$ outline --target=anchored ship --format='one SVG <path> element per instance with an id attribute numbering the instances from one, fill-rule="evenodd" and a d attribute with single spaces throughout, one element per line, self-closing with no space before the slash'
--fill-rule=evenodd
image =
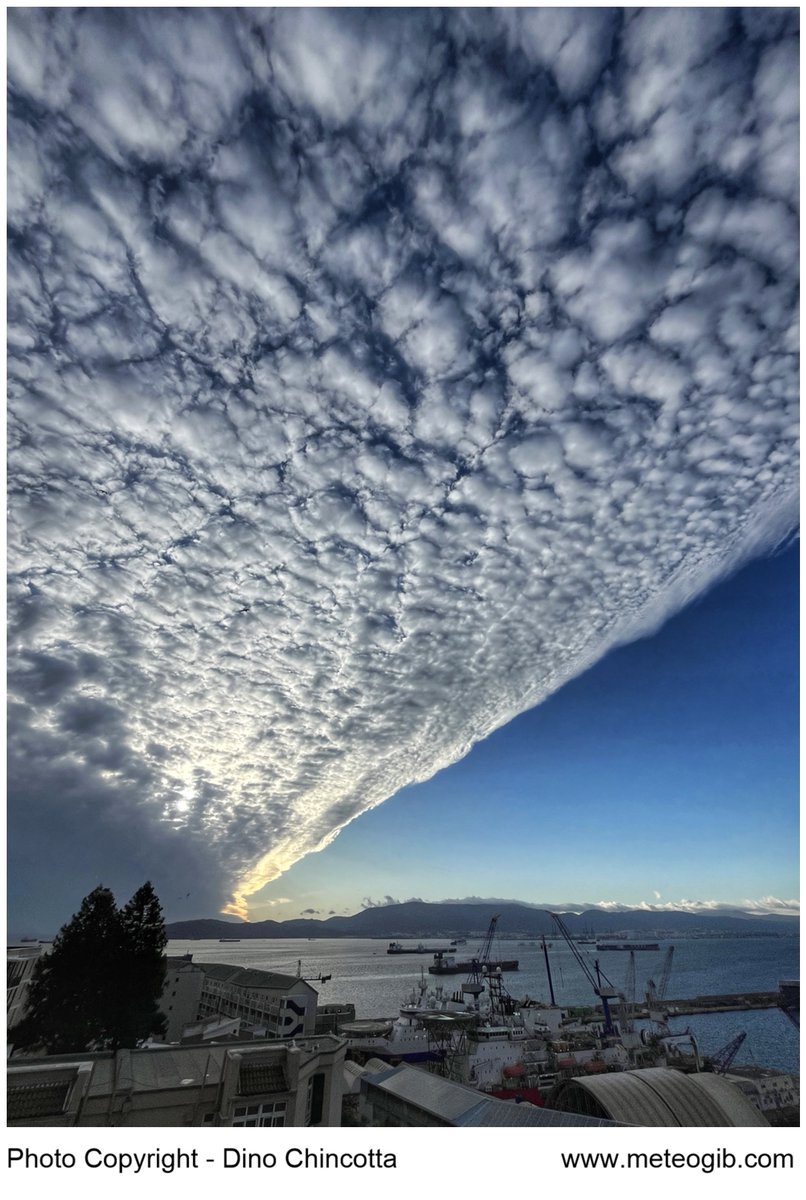
<path id="1" fill-rule="evenodd" d="M 434 947 L 429 947 L 420 942 L 415 946 L 404 946 L 400 941 L 391 941 L 388 945 L 386 953 L 390 955 L 413 954 L 444 953 L 444 951 L 439 951 Z"/>
<path id="2" fill-rule="evenodd" d="M 462 974 L 471 975 L 478 981 L 483 972 L 517 971 L 520 963 L 517 959 L 501 959 L 492 956 L 492 947 L 499 916 L 495 915 L 491 920 L 487 932 L 477 955 L 468 960 L 460 960 L 455 957 L 453 944 L 449 951 L 439 950 L 434 954 L 432 965 L 428 969 L 431 975 L 447 975 Z"/>
<path id="3" fill-rule="evenodd" d="M 623 941 L 625 942 L 596 942 L 596 949 L 599 951 L 657 951 L 660 945 L 656 942 Z"/>
<path id="4" fill-rule="evenodd" d="M 481 959 L 458 961 L 453 954 L 438 950 L 434 955 L 433 963 L 427 968 L 430 974 L 441 975 L 467 974 L 477 967 L 482 965 Z M 490 970 L 509 971 L 517 971 L 519 967 L 519 959 L 499 959 L 490 961 L 486 964 Z"/>

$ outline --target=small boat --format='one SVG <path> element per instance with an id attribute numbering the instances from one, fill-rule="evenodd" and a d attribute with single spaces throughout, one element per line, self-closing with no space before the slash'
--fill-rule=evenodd
<path id="1" fill-rule="evenodd" d="M 219 942 L 240 942 L 241 938 L 229 938 L 223 937 L 219 938 Z"/>

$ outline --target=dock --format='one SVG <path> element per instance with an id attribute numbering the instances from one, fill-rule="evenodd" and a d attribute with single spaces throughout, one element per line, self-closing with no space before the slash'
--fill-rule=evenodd
<path id="1" fill-rule="evenodd" d="M 705 996 L 699 996 L 689 999 L 671 999 L 663 1001 L 663 1008 L 671 1015 L 697 1015 L 706 1013 L 756 1010 L 776 1007 L 778 992 L 751 992 Z"/>
<path id="2" fill-rule="evenodd" d="M 758 1010 L 776 1007 L 778 1003 L 778 992 L 747 992 L 740 993 L 700 996 L 684 999 L 664 999 L 659 1005 L 670 1017 L 696 1015 L 711 1013 Z M 638 1003 L 633 1011 L 637 1018 L 648 1017 L 647 1005 Z M 597 1010 L 601 1012 L 601 1006 L 597 1006 Z"/>

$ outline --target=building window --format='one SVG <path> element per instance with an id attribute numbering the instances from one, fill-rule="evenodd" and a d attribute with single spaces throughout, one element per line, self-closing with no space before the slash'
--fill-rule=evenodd
<path id="1" fill-rule="evenodd" d="M 258 1127 L 281 1126 L 285 1125 L 286 1101 L 277 1101 L 237 1107 L 233 1111 L 232 1127 Z"/>
<path id="2" fill-rule="evenodd" d="M 322 1122 L 325 1075 L 321 1072 L 312 1076 L 308 1084 L 306 1103 L 306 1117 L 305 1122 L 306 1126 L 316 1126 Z"/>

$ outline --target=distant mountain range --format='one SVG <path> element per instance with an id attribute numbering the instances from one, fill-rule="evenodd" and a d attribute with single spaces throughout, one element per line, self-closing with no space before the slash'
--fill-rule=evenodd
<path id="1" fill-rule="evenodd" d="M 369 907 L 351 916 L 334 916 L 324 920 L 302 918 L 280 922 L 270 920 L 238 923 L 215 919 L 195 919 L 169 923 L 166 928 L 171 939 L 356 937 L 415 938 L 480 934 L 485 932 L 492 914 L 499 913 L 498 934 L 530 937 L 556 931 L 549 911 L 511 902 L 500 904 L 409 901 L 405 903 Z M 761 916 L 641 909 L 613 911 L 592 908 L 580 913 L 566 912 L 562 917 L 572 934 L 610 935 L 623 931 L 670 933 L 797 934 L 799 930 L 798 916 Z"/>

